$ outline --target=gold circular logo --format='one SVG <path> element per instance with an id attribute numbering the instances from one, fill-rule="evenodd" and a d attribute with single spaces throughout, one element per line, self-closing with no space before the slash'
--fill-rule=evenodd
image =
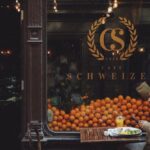
<path id="1" fill-rule="evenodd" d="M 121 46 L 121 48 L 117 50 L 120 52 L 118 53 L 120 61 L 121 60 L 126 60 L 131 56 L 132 56 L 136 48 L 138 42 L 137 41 L 138 35 L 137 37 L 137 32 L 135 27 L 131 21 L 125 18 L 119 17 L 119 20 L 121 24 L 125 25 L 128 30 L 130 34 L 130 42 L 128 47 L 125 51 L 121 50 L 125 47 L 125 44 L 123 40 L 115 36 L 116 32 L 116 30 L 118 30 L 120 35 L 123 35 L 124 33 L 124 31 L 123 30 L 119 28 L 113 29 L 109 28 L 104 30 L 100 36 L 100 40 L 101 46 L 104 50 L 109 51 L 115 52 L 116 50 L 116 48 L 114 44 L 111 44 L 110 48 L 108 48 L 105 46 L 104 39 L 104 35 L 107 31 L 111 31 L 111 34 L 115 41 L 119 43 Z M 87 42 L 89 50 L 90 51 L 92 56 L 96 58 L 96 60 L 101 61 L 103 61 L 105 57 L 104 56 L 98 49 L 95 44 L 95 34 L 97 30 L 100 26 L 106 22 L 106 17 L 101 17 L 92 24 L 87 36 Z"/>

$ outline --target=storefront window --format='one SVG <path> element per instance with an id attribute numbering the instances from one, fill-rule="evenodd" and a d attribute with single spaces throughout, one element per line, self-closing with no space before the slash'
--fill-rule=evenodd
<path id="1" fill-rule="evenodd" d="M 77 0 L 67 1 L 55 1 L 49 0 L 48 4 L 47 41 L 47 98 L 48 110 L 47 112 L 49 129 L 55 131 L 78 131 L 84 127 L 97 127 L 116 126 L 116 119 L 120 114 L 125 118 L 124 125 L 138 127 L 136 123 L 132 118 L 132 114 L 138 120 L 150 120 L 150 103 L 147 101 L 150 93 L 150 55 L 149 46 L 150 40 L 149 36 L 150 28 L 150 23 L 149 10 L 150 4 L 145 5 L 145 3 L 138 2 L 134 3 L 129 2 L 115 3 L 110 4 L 95 0 L 95 2 L 86 1 L 82 2 Z"/>

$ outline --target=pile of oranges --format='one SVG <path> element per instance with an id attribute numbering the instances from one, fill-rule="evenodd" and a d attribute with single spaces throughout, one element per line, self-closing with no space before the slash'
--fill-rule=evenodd
<path id="1" fill-rule="evenodd" d="M 90 104 L 89 105 L 85 105 L 83 104 L 79 107 L 77 107 L 71 110 L 70 113 L 66 113 L 66 112 L 48 104 L 48 109 L 50 109 L 53 113 L 53 120 L 48 123 L 48 125 L 51 130 L 58 131 L 78 131 L 81 129 L 79 128 L 88 127 L 114 127 L 116 126 L 115 119 L 118 115 L 121 115 L 125 117 L 125 121 L 124 122 L 125 126 L 128 126 L 139 127 L 135 120 L 134 121 L 131 117 L 133 114 L 137 120 L 145 120 L 150 121 L 150 102 L 132 98 L 129 96 L 124 97 L 120 94 L 119 96 L 112 99 L 108 97 L 101 99 L 91 100 Z"/>

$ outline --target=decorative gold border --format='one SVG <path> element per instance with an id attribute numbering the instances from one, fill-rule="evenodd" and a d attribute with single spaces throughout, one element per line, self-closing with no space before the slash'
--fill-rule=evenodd
<path id="1" fill-rule="evenodd" d="M 101 17 L 92 24 L 90 29 L 87 35 L 87 42 L 90 53 L 91 51 L 92 56 L 93 56 L 99 61 L 103 61 L 104 59 L 104 55 L 101 53 L 100 53 L 95 44 L 95 34 L 97 30 L 103 23 L 104 22 L 106 22 L 106 17 Z M 137 42 L 138 44 L 137 40 L 138 36 L 137 37 L 137 32 L 135 27 L 131 22 L 131 21 L 126 19 L 126 18 L 119 17 L 120 22 L 127 27 L 130 33 L 130 43 L 126 51 L 121 53 L 120 53 L 119 57 L 121 61 L 126 60 L 131 56 L 134 54 L 132 53 L 136 50 Z"/>
<path id="2" fill-rule="evenodd" d="M 121 53 L 120 56 L 120 60 L 127 60 L 131 55 L 132 57 L 133 53 L 136 49 L 137 43 L 138 45 L 137 38 L 138 38 L 137 33 L 135 26 L 131 23 L 131 21 L 126 19 L 126 18 L 119 17 L 120 22 L 127 27 L 130 33 L 130 43 L 126 51 Z"/>
<path id="3" fill-rule="evenodd" d="M 99 61 L 105 60 L 104 59 L 104 58 L 103 54 L 99 52 L 99 51 L 96 47 L 94 37 L 95 39 L 95 33 L 97 29 L 98 29 L 101 24 L 102 26 L 102 22 L 106 20 L 106 18 L 105 17 L 101 17 L 101 18 L 97 20 L 92 24 L 87 36 L 87 43 L 89 47 L 89 50 L 94 57 Z"/>

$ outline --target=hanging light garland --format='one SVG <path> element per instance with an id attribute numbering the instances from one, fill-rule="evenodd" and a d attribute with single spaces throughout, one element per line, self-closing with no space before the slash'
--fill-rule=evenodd
<path id="1" fill-rule="evenodd" d="M 15 8 L 17 11 L 18 12 L 22 11 L 21 10 L 21 5 L 19 1 L 17 0 L 16 1 Z"/>
<path id="2" fill-rule="evenodd" d="M 0 9 L 14 9 L 15 7 L 15 9 L 19 14 L 21 10 L 21 5 L 19 1 L 20 0 L 16 0 L 14 5 L 14 3 L 7 4 L 9 3 L 3 4 L 0 5 Z"/>
<path id="3" fill-rule="evenodd" d="M 58 12 L 57 5 L 58 7 L 57 0 L 54 0 L 53 3 L 53 8 L 54 12 Z"/>
<path id="4" fill-rule="evenodd" d="M 110 15 L 113 11 L 115 9 L 118 7 L 118 0 L 114 0 L 113 3 L 111 0 L 109 3 L 109 7 L 108 7 L 106 16 L 109 17 Z"/>

